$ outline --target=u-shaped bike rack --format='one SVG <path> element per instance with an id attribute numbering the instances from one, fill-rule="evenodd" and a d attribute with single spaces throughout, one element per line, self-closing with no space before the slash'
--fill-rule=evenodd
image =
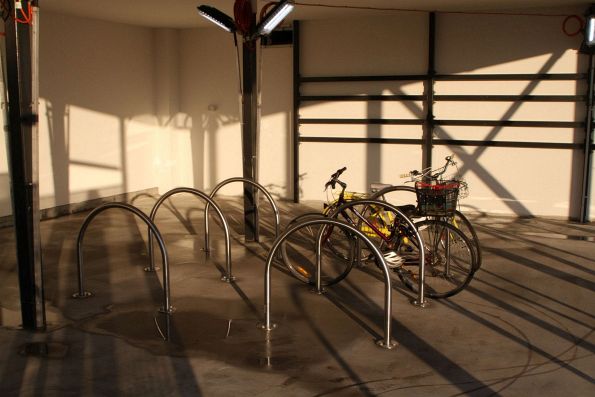
<path id="1" fill-rule="evenodd" d="M 382 207 L 395 213 L 408 223 L 408 224 L 414 232 L 419 244 L 420 260 L 418 278 L 418 298 L 412 301 L 413 304 L 420 307 L 425 307 L 429 305 L 425 298 L 425 248 L 421 237 L 413 221 L 395 206 L 387 202 L 373 199 L 358 199 L 344 204 L 339 207 L 328 216 L 334 218 L 339 214 L 348 208 L 358 205 L 375 206 Z M 360 246 L 360 242 L 358 239 L 356 249 L 359 259 Z"/>
<path id="2" fill-rule="evenodd" d="M 123 209 L 133 213 L 143 220 L 150 230 L 154 234 L 158 241 L 163 261 L 163 307 L 159 310 L 166 315 L 166 319 L 167 325 L 164 339 L 169 341 L 169 316 L 174 312 L 170 302 L 169 264 L 167 251 L 162 236 L 152 220 L 136 207 L 125 203 L 118 203 L 107 203 L 100 206 L 91 211 L 84 221 L 79 231 L 77 239 L 77 257 L 78 285 L 79 289 L 77 293 L 73 294 L 73 297 L 78 299 L 91 297 L 92 293 L 84 290 L 83 271 L 83 258 L 82 245 L 86 231 L 90 223 L 97 215 L 106 210 L 113 208 Z"/>
<path id="3" fill-rule="evenodd" d="M 256 182 L 246 178 L 238 177 L 234 177 L 225 180 L 219 183 L 213 190 L 210 195 L 212 199 L 218 191 L 223 187 L 228 184 L 234 182 L 242 182 L 247 183 L 255 187 L 259 190 L 265 195 L 269 202 L 275 215 L 275 237 L 278 237 L 280 230 L 280 216 L 278 208 L 274 200 L 270 194 L 263 186 Z M 205 221 L 205 250 L 209 252 L 210 243 L 208 214 L 209 206 L 208 202 L 204 209 L 205 215 L 204 217 Z"/>
<path id="4" fill-rule="evenodd" d="M 225 237 L 226 251 L 226 270 L 227 274 L 221 277 L 221 281 L 230 282 L 236 279 L 232 274 L 231 254 L 230 235 L 228 223 L 219 206 L 214 202 L 210 196 L 196 189 L 190 188 L 182 187 L 180 188 L 175 188 L 165 193 L 155 204 L 150 214 L 151 221 L 154 221 L 157 211 L 165 200 L 175 194 L 182 193 L 189 193 L 199 197 L 206 201 L 206 211 L 211 204 L 215 209 L 223 225 Z M 148 271 L 155 271 L 152 238 L 152 231 L 149 227 L 148 240 L 148 245 L 150 260 L 150 268 L 146 269 Z M 205 235 L 208 235 L 207 218 L 208 220 L 208 212 L 205 212 Z"/>
<path id="5" fill-rule="evenodd" d="M 283 232 L 274 242 L 266 260 L 265 281 L 265 310 L 264 314 L 265 320 L 264 324 L 260 324 L 261 328 L 270 331 L 277 326 L 271 322 L 270 310 L 271 306 L 271 273 L 272 263 L 277 251 L 283 242 L 293 233 L 302 228 L 313 225 L 329 225 L 346 229 L 361 239 L 372 252 L 381 265 L 385 281 L 385 298 L 384 331 L 384 339 L 375 342 L 380 346 L 387 349 L 393 349 L 397 344 L 391 340 L 392 289 L 390 276 L 388 267 L 382 254 L 379 249 L 375 246 L 365 234 L 345 222 L 330 218 L 321 218 L 305 221 L 295 225 Z M 321 292 L 320 285 L 321 262 L 320 258 L 322 235 L 325 229 L 323 226 L 319 232 L 316 249 L 317 271 L 317 287 Z"/>

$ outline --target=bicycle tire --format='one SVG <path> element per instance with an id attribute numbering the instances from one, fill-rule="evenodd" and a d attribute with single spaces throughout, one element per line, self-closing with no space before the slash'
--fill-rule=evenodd
<path id="1" fill-rule="evenodd" d="M 356 215 L 354 211 L 344 211 L 334 215 L 335 218 L 344 220 L 363 233 L 371 240 L 373 244 L 381 249 L 383 242 L 382 238 L 373 231 L 360 219 Z M 392 221 L 389 219 L 383 219 L 383 215 L 386 211 L 380 211 L 376 212 L 373 207 L 366 204 L 358 210 L 362 216 L 371 220 L 382 232 L 385 236 L 389 236 L 390 232 L 389 228 Z M 335 243 L 336 239 L 331 236 L 326 240 L 326 244 L 332 252 L 333 252 L 339 257 L 345 260 L 352 260 L 345 252 L 345 247 L 341 247 L 341 244 Z M 376 260 L 370 250 L 364 245 L 360 245 L 360 260 L 362 263 Z M 325 214 L 332 214 L 338 205 L 332 205 L 325 209 Z M 376 218 L 374 221 L 371 218 Z"/>
<path id="2" fill-rule="evenodd" d="M 316 285 L 316 272 L 315 255 L 315 240 L 318 233 L 318 228 L 306 227 L 300 239 L 287 239 L 280 247 L 281 256 L 286 267 L 294 277 L 304 283 L 311 285 Z M 346 241 L 352 253 L 350 258 L 344 259 L 336 254 L 328 243 L 328 240 L 335 231 L 335 227 L 330 227 L 328 232 L 329 236 L 324 240 L 322 252 L 324 261 L 325 255 L 325 248 L 329 250 L 339 260 L 327 259 L 327 264 L 322 266 L 323 270 L 321 277 L 321 284 L 324 286 L 331 286 L 343 280 L 349 273 L 353 267 L 355 260 L 355 243 L 349 235 L 345 235 L 343 241 Z M 288 227 L 310 219 L 318 219 L 326 215 L 319 213 L 305 213 L 293 219 L 289 222 Z M 346 233 L 340 228 L 338 228 L 342 234 Z"/>
<path id="3" fill-rule="evenodd" d="M 349 251 L 346 251 L 344 245 L 342 248 L 340 243 L 336 243 L 337 240 L 330 236 L 326 239 L 325 243 L 330 250 L 338 257 L 344 260 L 351 260 L 352 256 L 350 247 Z M 336 219 L 343 220 L 354 227 L 358 228 L 359 221 L 357 218 L 353 218 L 348 212 L 343 212 L 339 214 L 335 214 L 334 218 Z M 328 206 L 324 210 L 324 215 L 327 216 L 335 212 L 338 207 L 336 202 Z M 362 256 L 362 260 L 364 259 Z"/>
<path id="4" fill-rule="evenodd" d="M 472 224 L 464 214 L 457 210 L 453 216 L 454 221 L 457 223 L 456 227 L 464 233 L 466 237 L 470 240 L 475 251 L 476 259 L 476 267 L 475 271 L 479 270 L 481 266 L 482 262 L 482 252 L 481 247 L 478 236 L 475 229 Z M 465 225 L 462 228 L 460 224 Z M 449 222 L 452 223 L 452 221 Z"/>
<path id="5" fill-rule="evenodd" d="M 416 190 L 413 186 L 401 185 L 396 185 L 394 186 L 389 186 L 374 193 L 370 196 L 370 199 L 382 200 L 403 209 L 407 216 L 413 215 L 417 200 Z M 390 193 L 394 193 L 397 192 L 402 192 L 402 194 L 396 195 L 392 195 L 390 199 L 386 196 Z"/>
<path id="6" fill-rule="evenodd" d="M 371 196 L 372 199 L 380 199 L 400 207 L 415 204 L 417 198 L 414 186 L 398 185 L 396 186 L 390 186 L 380 190 Z M 482 252 L 478 236 L 475 229 L 472 224 L 464 214 L 457 210 L 456 209 L 453 215 L 449 220 L 449 223 L 456 223 L 454 226 L 459 228 L 471 242 L 476 254 L 476 271 L 481 267 L 482 259 Z M 395 192 L 404 192 L 398 198 L 394 197 L 386 197 L 390 194 Z M 412 218 L 422 218 L 422 215 L 411 214 Z M 464 227 L 457 226 L 458 223 L 462 223 Z"/>
<path id="7" fill-rule="evenodd" d="M 425 295 L 434 299 L 448 298 L 460 292 L 469 284 L 473 277 L 476 269 L 475 251 L 471 243 L 464 233 L 450 223 L 433 219 L 427 219 L 415 223 L 424 243 L 425 251 Z M 396 270 L 398 276 L 411 291 L 418 292 L 419 259 L 419 252 L 417 258 L 413 258 Z"/>

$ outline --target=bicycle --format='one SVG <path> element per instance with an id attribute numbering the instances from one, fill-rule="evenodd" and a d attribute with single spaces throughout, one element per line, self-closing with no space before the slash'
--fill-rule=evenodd
<path id="1" fill-rule="evenodd" d="M 347 184 L 339 180 L 340 175 L 347 169 L 344 167 L 333 174 L 325 186 L 328 193 L 330 187 L 333 191 L 338 184 L 341 188 L 337 199 L 330 200 L 322 213 L 304 214 L 291 221 L 293 223 L 313 217 L 328 216 L 339 217 L 358 228 L 374 241 L 383 253 L 388 264 L 409 289 L 418 292 L 418 274 L 420 253 L 414 230 L 401 218 L 392 213 L 385 211 L 377 205 L 362 204 L 362 208 L 358 210 L 354 205 L 347 211 L 337 211 L 344 203 L 364 198 L 362 193 L 346 192 Z M 415 224 L 425 231 L 426 237 L 421 236 L 425 246 L 426 266 L 425 277 L 426 295 L 433 298 L 443 298 L 454 295 L 465 287 L 473 276 L 473 270 L 476 259 L 471 244 L 461 231 L 450 224 L 444 222 L 422 223 Z M 351 270 L 355 262 L 365 262 L 372 259 L 364 250 L 357 251 L 355 239 L 349 237 L 335 236 L 330 228 L 323 237 L 324 247 L 343 263 L 339 272 L 325 279 L 324 285 L 331 285 L 343 279 Z M 315 273 L 315 269 L 306 269 L 309 263 L 292 261 L 282 248 L 282 255 L 288 269 L 300 280 L 312 284 L 312 277 Z M 411 211 L 411 205 L 398 209 L 404 212 Z"/>
<path id="2" fill-rule="evenodd" d="M 379 199 L 400 207 L 408 207 L 408 216 L 418 220 L 427 219 L 440 220 L 451 224 L 463 232 L 472 243 L 477 260 L 475 272 L 481 267 L 482 259 L 482 252 L 478 236 L 472 224 L 465 215 L 456 208 L 457 197 L 450 197 L 450 203 L 451 207 L 432 212 L 425 211 L 424 204 L 419 204 L 419 194 L 423 194 L 423 185 L 431 191 L 432 182 L 438 185 L 443 184 L 457 183 L 462 184 L 466 194 L 468 190 L 467 185 L 458 178 L 443 178 L 449 166 L 457 166 L 453 156 L 447 156 L 445 164 L 437 169 L 427 168 L 421 171 L 413 170 L 400 176 L 410 179 L 404 183 L 413 182 L 416 186 L 400 185 L 372 184 L 372 192 L 370 199 Z M 446 205 L 447 197 L 438 195 L 438 199 L 443 202 L 438 203 L 434 200 L 425 204 L 430 206 L 438 204 Z M 417 205 L 411 204 L 417 201 Z"/>
<path id="3" fill-rule="evenodd" d="M 365 194 L 346 191 L 347 184 L 339 180 L 339 176 L 347 169 L 344 167 L 333 174 L 325 186 L 326 190 L 335 189 L 337 184 L 342 187 L 339 196 L 336 200 L 331 200 L 325 205 L 322 213 L 309 213 L 303 214 L 293 219 L 288 226 L 304 221 L 321 217 L 331 216 L 340 218 L 349 224 L 360 229 L 369 237 L 376 236 L 383 236 L 388 243 L 392 234 L 388 229 L 388 224 L 382 225 L 376 217 L 380 216 L 380 212 L 371 216 L 364 215 L 362 209 L 353 208 L 343 211 L 339 214 L 332 215 L 333 211 L 345 203 L 356 201 L 365 198 Z M 341 230 L 330 227 L 324 231 L 323 242 L 324 255 L 326 254 L 325 274 L 323 276 L 323 284 L 327 286 L 337 283 L 347 276 L 356 262 L 356 240 Z M 301 238 L 289 244 L 284 244 L 280 250 L 286 266 L 295 277 L 304 282 L 314 284 L 315 269 L 314 261 L 307 257 L 308 252 L 312 253 L 315 244 L 314 239 L 318 231 L 310 228 L 306 228 Z M 390 224 L 394 223 L 395 216 L 391 215 L 391 220 Z"/>

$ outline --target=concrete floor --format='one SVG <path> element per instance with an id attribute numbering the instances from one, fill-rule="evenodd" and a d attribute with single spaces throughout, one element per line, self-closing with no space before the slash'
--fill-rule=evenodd
<path id="1" fill-rule="evenodd" d="M 324 295 L 317 295 L 279 269 L 273 269 L 272 317 L 279 327 L 268 334 L 255 326 L 263 317 L 263 268 L 272 233 L 266 232 L 262 244 L 244 244 L 240 234 L 241 209 L 231 200 L 223 207 L 234 229 L 232 258 L 237 282 L 228 284 L 218 281 L 225 266 L 221 234 L 217 231 L 213 241 L 214 253 L 205 257 L 200 205 L 194 197 L 179 196 L 158 214 L 157 224 L 164 236 L 170 256 L 172 303 L 177 308 L 172 317 L 172 342 L 163 342 L 154 323 L 163 324 L 163 316 L 157 312 L 162 294 L 161 273 L 144 273 L 147 263 L 145 226 L 127 214 L 113 209 L 100 215 L 88 230 L 85 242 L 85 287 L 96 295 L 81 301 L 70 298 L 77 288 L 75 240 L 85 213 L 42 222 L 48 325 L 47 332 L 29 332 L 18 329 L 19 307 L 12 229 L 0 229 L 0 396 L 371 396 L 494 396 L 595 396 L 595 224 L 581 225 L 552 219 L 521 219 L 473 216 L 484 251 L 483 266 L 465 291 L 448 300 L 434 301 L 424 310 L 409 304 L 410 294 L 396 278 L 393 299 L 393 337 L 400 345 L 391 351 L 380 348 L 373 342 L 382 336 L 383 285 L 375 268 L 358 269 Z M 283 225 L 295 214 L 310 208 L 284 203 L 282 207 Z M 154 201 L 144 196 L 133 203 L 148 213 Z M 262 215 L 263 223 L 271 229 L 270 211 Z M 39 345 L 47 347 L 47 354 L 35 354 Z"/>

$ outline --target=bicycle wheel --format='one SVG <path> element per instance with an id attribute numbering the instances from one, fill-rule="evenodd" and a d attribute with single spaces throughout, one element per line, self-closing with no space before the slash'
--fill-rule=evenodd
<path id="1" fill-rule="evenodd" d="M 357 228 L 368 237 L 369 240 L 382 252 L 390 268 L 394 263 L 398 264 L 399 257 L 397 253 L 398 249 L 396 245 L 399 240 L 395 240 L 394 232 L 397 228 L 398 220 L 398 214 L 377 205 L 368 205 L 356 209 L 360 215 L 357 222 Z M 361 243 L 360 250 L 360 258 L 362 262 L 373 262 L 377 264 L 376 259 L 372 251 L 365 245 Z"/>
<path id="2" fill-rule="evenodd" d="M 373 194 L 371 198 L 385 201 L 399 207 L 404 208 L 407 215 L 418 219 L 422 218 L 419 214 L 415 214 L 415 210 L 411 206 L 415 204 L 417 199 L 414 186 L 401 185 L 399 186 L 391 186 L 383 189 Z M 466 216 L 457 210 L 451 218 L 444 218 L 444 219 L 463 232 L 470 241 L 476 256 L 476 270 L 478 270 L 482 262 L 482 256 L 479 239 L 474 228 Z"/>
<path id="3" fill-rule="evenodd" d="M 481 267 L 482 261 L 482 254 L 479 239 L 475 230 L 471 223 L 466 216 L 457 210 L 454 214 L 454 216 L 448 221 L 464 233 L 466 237 L 470 240 L 471 244 L 475 251 L 476 267 L 473 271 L 477 271 Z"/>
<path id="4" fill-rule="evenodd" d="M 356 203 L 347 209 L 339 213 L 335 213 L 336 206 L 326 211 L 328 215 L 346 222 L 359 230 L 367 236 L 377 247 L 382 248 L 385 241 L 388 241 L 391 235 L 391 231 L 392 223 L 395 219 L 395 215 L 380 208 L 366 204 L 359 205 Z M 339 257 L 345 260 L 351 260 L 352 256 L 351 245 L 347 248 L 344 239 L 338 240 L 333 236 L 329 236 L 326 243 L 330 250 Z M 374 260 L 372 253 L 364 244 L 360 244 L 360 258 L 362 262 Z M 349 247 L 349 252 L 346 251 Z"/>
<path id="5" fill-rule="evenodd" d="M 385 201 L 401 209 L 407 216 L 411 217 L 415 215 L 417 199 L 415 188 L 413 186 L 401 185 L 396 186 L 390 186 L 372 194 L 369 198 L 373 199 Z"/>
<path id="6" fill-rule="evenodd" d="M 425 295 L 432 298 L 446 298 L 457 294 L 467 286 L 473 277 L 476 267 L 475 252 L 469 239 L 457 228 L 451 224 L 440 220 L 427 219 L 416 223 L 425 248 Z M 418 291 L 419 259 L 419 249 L 416 255 L 412 255 L 404 265 L 396 270 L 399 277 L 408 288 L 416 292 Z"/>
<path id="7" fill-rule="evenodd" d="M 325 229 L 323 233 L 323 243 L 321 249 L 321 261 L 322 265 L 321 280 L 322 285 L 329 286 L 337 283 L 346 277 L 352 269 L 354 263 L 355 239 L 339 227 L 319 225 L 311 225 L 297 230 L 280 245 L 280 251 L 284 263 L 293 276 L 304 283 L 312 285 L 316 285 L 316 239 L 321 228 Z M 289 223 L 288 227 L 307 220 L 324 218 L 324 214 L 316 213 L 308 213 L 296 217 Z M 328 239 L 335 241 L 334 248 L 340 247 L 341 252 L 345 253 L 346 259 L 338 255 L 329 248 Z"/>

